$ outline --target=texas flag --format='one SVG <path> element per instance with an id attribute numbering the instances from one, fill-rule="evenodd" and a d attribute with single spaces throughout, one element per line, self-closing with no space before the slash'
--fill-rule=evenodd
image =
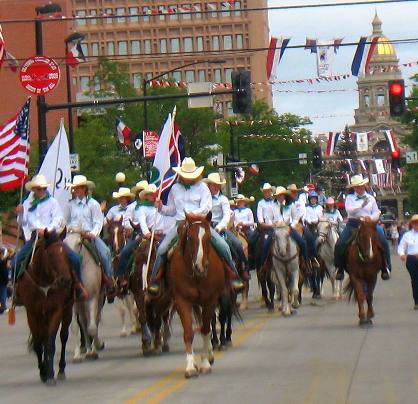
<path id="1" fill-rule="evenodd" d="M 69 66 L 74 67 L 78 65 L 78 64 L 86 61 L 86 58 L 83 52 L 82 47 L 80 42 L 78 42 L 74 44 L 74 45 L 67 54 L 66 57 L 66 62 Z"/>
<path id="2" fill-rule="evenodd" d="M 118 116 L 116 119 L 116 131 L 118 139 L 120 143 L 125 145 L 129 145 L 131 144 L 131 140 L 130 136 L 131 132 L 131 129 L 124 124 Z"/>

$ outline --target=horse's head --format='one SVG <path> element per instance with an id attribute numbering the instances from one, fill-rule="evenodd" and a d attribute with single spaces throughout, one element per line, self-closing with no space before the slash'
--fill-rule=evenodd
<path id="1" fill-rule="evenodd" d="M 356 242 L 358 247 L 360 256 L 362 260 L 367 261 L 372 259 L 381 253 L 377 251 L 382 248 L 381 247 L 377 232 L 376 227 L 377 222 L 369 219 L 362 219 L 359 226 L 358 231 L 356 238 Z"/>
<path id="2" fill-rule="evenodd" d="M 106 223 L 108 223 L 108 244 L 111 248 L 115 254 L 119 254 L 121 250 L 125 245 L 126 241 L 123 224 L 123 219 L 122 217 L 118 220 L 110 220 Z"/>
<path id="3" fill-rule="evenodd" d="M 327 239 L 332 227 L 331 223 L 328 218 L 324 217 L 321 217 L 319 221 L 317 226 L 318 236 L 318 244 L 323 244 Z"/>
<path id="4" fill-rule="evenodd" d="M 184 255 L 187 261 L 191 263 L 193 269 L 193 273 L 199 276 L 206 276 L 209 264 L 208 260 L 208 256 L 211 238 L 210 231 L 211 213 L 205 216 L 203 215 L 197 215 L 186 213 L 186 220 L 184 230 L 185 243 L 184 244 Z"/>
<path id="5" fill-rule="evenodd" d="M 275 240 L 275 246 L 277 254 L 281 257 L 285 257 L 288 253 L 290 241 L 290 226 L 283 222 L 279 222 L 275 224 L 274 234 Z"/>

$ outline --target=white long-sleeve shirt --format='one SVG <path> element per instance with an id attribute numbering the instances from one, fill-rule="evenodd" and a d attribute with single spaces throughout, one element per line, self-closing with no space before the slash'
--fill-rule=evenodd
<path id="1" fill-rule="evenodd" d="M 84 232 L 91 233 L 97 237 L 99 236 L 103 226 L 104 217 L 99 204 L 96 200 L 90 197 L 85 197 L 82 199 L 76 198 L 69 201 L 65 213 L 65 218 L 69 227 L 73 226 L 80 228 Z"/>
<path id="2" fill-rule="evenodd" d="M 257 219 L 259 223 L 272 224 L 274 223 L 274 207 L 275 203 L 273 199 L 269 200 L 268 200 L 263 199 L 258 202 L 257 209 Z"/>
<path id="3" fill-rule="evenodd" d="M 323 209 L 321 205 L 318 204 L 314 206 L 310 205 L 309 204 L 306 208 L 305 218 L 305 222 L 309 224 L 315 224 L 319 222 L 319 220 L 323 215 Z"/>
<path id="4" fill-rule="evenodd" d="M 217 230 L 222 229 L 226 229 L 230 221 L 231 217 L 231 210 L 228 198 L 220 193 L 215 194 L 217 195 L 212 195 L 212 221 L 215 225 Z"/>
<path id="5" fill-rule="evenodd" d="M 168 216 L 174 216 L 177 221 L 185 220 L 185 212 L 201 215 L 206 215 L 212 210 L 212 197 L 208 187 L 204 182 L 200 181 L 187 188 L 179 183 L 174 184 L 169 193 L 167 204 L 166 206 L 162 206 L 161 213 Z"/>
<path id="6" fill-rule="evenodd" d="M 236 226 L 241 223 L 242 224 L 246 226 L 253 226 L 254 224 L 254 217 L 253 213 L 251 209 L 247 207 L 243 208 L 238 208 L 234 209 L 233 214 L 234 212 L 234 225 Z"/>
<path id="7" fill-rule="evenodd" d="M 130 229 L 132 228 L 129 221 L 133 219 L 133 209 L 132 209 L 129 204 L 126 208 L 124 208 L 120 205 L 116 205 L 112 207 L 111 207 L 107 213 L 106 218 L 109 221 L 119 221 L 122 217 L 122 223 L 123 227 Z"/>
<path id="8" fill-rule="evenodd" d="M 304 221 L 306 212 L 306 207 L 304 203 L 303 203 L 298 199 L 291 204 L 291 208 L 292 226 L 293 228 L 300 220 Z"/>
<path id="9" fill-rule="evenodd" d="M 291 206 L 285 205 L 286 204 L 281 204 L 277 202 L 277 203 L 274 204 L 273 213 L 273 219 L 274 223 L 281 222 L 283 222 L 287 224 L 292 224 Z"/>
<path id="10" fill-rule="evenodd" d="M 23 214 L 19 215 L 18 219 L 27 230 L 26 239 L 34 230 L 41 229 L 46 229 L 50 231 L 54 230 L 60 232 L 64 227 L 65 223 L 63 213 L 57 200 L 50 196 L 49 198 L 37 205 L 36 209 L 29 211 L 33 200 L 33 197 L 28 197 L 23 203 Z"/>
<path id="11" fill-rule="evenodd" d="M 332 212 L 328 211 L 324 211 L 324 215 L 331 223 L 336 224 L 343 222 L 343 218 L 339 210 L 337 209 L 336 209 Z"/>
<path id="12" fill-rule="evenodd" d="M 379 219 L 381 213 L 377 205 L 375 198 L 367 192 L 364 196 L 360 197 L 355 194 L 350 194 L 346 196 L 345 204 L 345 208 L 349 219 L 358 219 L 362 217 L 369 217 L 371 220 L 376 221 Z M 366 198 L 368 202 L 363 208 L 362 205 Z"/>
<path id="13" fill-rule="evenodd" d="M 410 230 L 403 235 L 400 241 L 398 246 L 398 250 L 397 250 L 399 255 L 418 255 L 418 231 L 412 230 Z"/>
<path id="14" fill-rule="evenodd" d="M 147 235 L 151 232 L 153 228 L 155 222 L 155 230 L 160 232 L 166 233 L 165 228 L 164 217 L 158 212 L 154 206 L 145 206 L 143 205 L 134 211 L 134 215 L 133 222 L 140 225 L 140 228 L 143 235 Z"/>

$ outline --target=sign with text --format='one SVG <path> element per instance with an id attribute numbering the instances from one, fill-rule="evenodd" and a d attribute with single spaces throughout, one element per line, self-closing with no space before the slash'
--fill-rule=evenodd
<path id="1" fill-rule="evenodd" d="M 159 139 L 158 133 L 154 131 L 144 130 L 143 133 L 143 152 L 144 158 L 149 159 L 154 157 L 156 153 Z"/>
<path id="2" fill-rule="evenodd" d="M 407 164 L 411 164 L 418 163 L 418 155 L 417 151 L 409 151 L 405 153 L 406 162 Z"/>
<path id="3" fill-rule="evenodd" d="M 73 153 L 71 154 L 70 155 L 70 168 L 72 172 L 76 172 L 80 171 L 79 153 Z"/>

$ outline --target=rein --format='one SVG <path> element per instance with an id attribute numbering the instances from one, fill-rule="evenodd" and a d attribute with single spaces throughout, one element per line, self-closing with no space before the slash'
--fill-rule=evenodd
<path id="1" fill-rule="evenodd" d="M 299 253 L 299 251 L 297 251 L 294 255 L 289 258 L 285 259 L 274 253 L 274 249 L 273 247 L 272 256 L 275 258 L 285 266 L 285 268 L 286 272 L 288 268 L 288 264 L 296 258 L 298 257 Z M 290 235 L 288 235 L 287 238 L 286 249 L 286 253 L 289 249 L 290 245 Z"/>

